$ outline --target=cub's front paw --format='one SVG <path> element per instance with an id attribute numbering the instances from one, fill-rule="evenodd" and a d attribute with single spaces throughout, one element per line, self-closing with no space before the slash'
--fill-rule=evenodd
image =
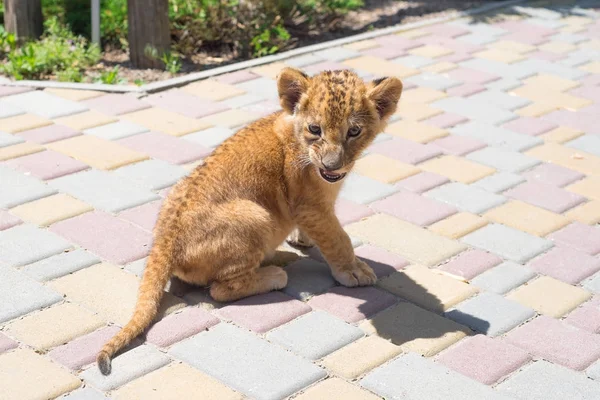
<path id="1" fill-rule="evenodd" d="M 347 287 L 363 286 L 367 286 L 375 284 L 377 280 L 377 277 L 371 267 L 361 260 L 356 257 L 353 264 L 344 268 L 337 268 L 332 270 L 334 278 L 341 284 Z"/>
<path id="2" fill-rule="evenodd" d="M 309 248 L 314 246 L 314 242 L 305 234 L 299 229 L 294 229 L 290 235 L 286 238 L 287 243 L 294 247 Z"/>

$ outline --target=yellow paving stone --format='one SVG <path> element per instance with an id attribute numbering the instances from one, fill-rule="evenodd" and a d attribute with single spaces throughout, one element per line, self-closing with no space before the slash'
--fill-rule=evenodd
<path id="1" fill-rule="evenodd" d="M 496 171 L 495 169 L 463 158 L 452 155 L 445 155 L 440 157 L 432 159 L 420 164 L 419 167 L 425 171 L 435 173 L 446 177 L 454 181 L 469 184 L 492 174 Z"/>
<path id="2" fill-rule="evenodd" d="M 449 135 L 446 130 L 430 125 L 408 120 L 400 120 L 391 124 L 386 128 L 385 132 L 395 136 L 401 137 L 415 142 L 426 143 Z"/>
<path id="3" fill-rule="evenodd" d="M 429 230 L 437 234 L 453 239 L 457 239 L 483 227 L 488 224 L 487 220 L 477 215 L 466 212 L 460 212 L 429 226 Z"/>
<path id="4" fill-rule="evenodd" d="M 484 217 L 492 221 L 509 226 L 522 231 L 538 236 L 542 237 L 565 226 L 570 222 L 569 219 L 563 216 L 535 206 L 519 201 L 514 200 L 503 204 L 485 213 Z"/>
<path id="5" fill-rule="evenodd" d="M 0 161 L 2 161 L 27 155 L 39 152 L 44 150 L 44 147 L 32 142 L 24 142 L 13 145 L 4 147 L 0 147 Z"/>
<path id="6" fill-rule="evenodd" d="M 551 41 L 538 47 L 540 50 L 557 54 L 563 54 L 568 53 L 577 49 L 577 46 L 569 43 L 557 41 Z"/>
<path id="7" fill-rule="evenodd" d="M 551 162 L 583 173 L 587 175 L 600 176 L 600 157 L 589 154 L 576 149 L 565 147 L 555 143 L 545 143 L 545 144 L 529 150 L 524 154 L 546 162 Z"/>
<path id="8" fill-rule="evenodd" d="M 579 67 L 579 69 L 595 74 L 600 74 L 600 61 L 593 61 L 595 62 L 591 62 Z M 600 49 L 598 50 L 595 51 L 600 51 Z"/>
<path id="9" fill-rule="evenodd" d="M 66 299 L 80 304 L 85 307 L 98 313 L 105 321 L 117 323 L 122 326 L 127 323 L 133 311 L 136 301 L 139 278 L 133 274 L 126 272 L 114 265 L 106 263 L 102 263 L 81 270 L 53 281 L 48 284 L 55 290 L 66 295 Z M 186 306 L 185 302 L 166 292 L 161 304 L 161 311 L 157 319 L 161 319 L 164 315 Z M 101 286 L 97 282 L 102 282 Z"/>
<path id="10" fill-rule="evenodd" d="M 472 296 L 478 292 L 477 288 L 466 283 L 442 274 L 437 270 L 418 265 L 415 265 L 398 272 L 395 272 L 379 281 L 378 285 L 386 290 L 423 308 L 436 312 L 443 312 L 462 301 Z"/>
<path id="11" fill-rule="evenodd" d="M 408 53 L 413 55 L 430 58 L 436 58 L 440 57 L 454 53 L 454 51 L 446 47 L 435 45 L 425 45 L 409 50 Z"/>
<path id="12" fill-rule="evenodd" d="M 515 111 L 516 114 L 522 117 L 539 117 L 541 116 L 557 110 L 560 108 L 556 103 L 550 102 L 535 102 L 526 106 Z M 553 94 L 549 94 L 550 97 Z"/>
<path id="13" fill-rule="evenodd" d="M 562 92 L 578 87 L 582 83 L 575 81 L 559 77 L 555 75 L 547 74 L 538 74 L 523 81 L 527 89 L 532 88 L 537 89 L 541 91 L 555 91 Z M 518 93 L 518 89 L 512 92 Z"/>
<path id="14" fill-rule="evenodd" d="M 596 51 L 600 51 L 600 40 L 598 39 L 593 39 L 588 41 L 582 42 L 579 46 L 580 48 L 585 49 Z"/>
<path id="15" fill-rule="evenodd" d="M 400 116 L 403 120 L 418 121 L 424 120 L 443 113 L 443 111 L 439 109 L 434 108 L 426 104 L 414 103 L 408 103 L 404 104 L 399 105 L 395 114 Z"/>
<path id="16" fill-rule="evenodd" d="M 60 118 L 54 120 L 56 124 L 67 126 L 75 130 L 81 131 L 103 125 L 119 121 L 118 118 L 100 113 L 92 110 Z"/>
<path id="17" fill-rule="evenodd" d="M 31 114 L 22 114 L 16 116 L 5 118 L 0 119 L 0 131 L 11 133 L 15 133 L 28 130 L 34 129 L 53 124 L 51 120 Z"/>
<path id="18" fill-rule="evenodd" d="M 191 118 L 166 110 L 159 108 L 150 108 L 131 113 L 122 115 L 121 118 L 128 121 L 145 127 L 154 131 L 159 131 L 174 136 L 180 136 L 208 128 L 213 125 L 206 121 Z"/>
<path id="19" fill-rule="evenodd" d="M 516 52 L 509 51 L 505 50 L 491 49 L 486 50 L 482 51 L 472 54 L 476 57 L 490 60 L 509 64 L 526 59 L 525 57 Z"/>
<path id="20" fill-rule="evenodd" d="M 572 209 L 565 213 L 566 217 L 572 220 L 587 224 L 592 225 L 600 223 L 600 201 L 596 200 L 592 200 L 576 207 Z"/>
<path id="21" fill-rule="evenodd" d="M 569 25 L 562 27 L 560 30 L 561 33 L 579 33 L 586 30 L 587 29 L 583 26 L 572 25 Z"/>
<path id="22" fill-rule="evenodd" d="M 331 354 L 322 360 L 322 365 L 335 374 L 341 377 L 351 380 L 379 366 L 402 352 L 401 348 L 388 341 L 376 336 L 368 336 L 350 344 Z"/>
<path id="23" fill-rule="evenodd" d="M 593 22 L 594 20 L 590 18 L 575 15 L 572 15 L 561 18 L 561 22 L 568 25 L 575 26 L 584 26 L 589 24 Z"/>
<path id="24" fill-rule="evenodd" d="M 564 143 L 572 140 L 584 134 L 584 132 L 580 130 L 564 126 L 560 126 L 540 136 L 545 142 L 560 143 Z"/>
<path id="25" fill-rule="evenodd" d="M 64 89 L 54 88 L 48 88 L 43 91 L 72 101 L 81 101 L 93 98 L 98 97 L 105 93 L 99 91 L 85 90 Z"/>
<path id="26" fill-rule="evenodd" d="M 21 348 L 0 355 L 0 395 L 2 400 L 25 400 L 52 399 L 71 391 L 81 386 L 81 380 L 47 358 L 27 348 Z"/>
<path id="27" fill-rule="evenodd" d="M 433 102 L 441 99 L 447 97 L 447 94 L 444 92 L 436 90 L 431 88 L 423 87 L 417 87 L 419 88 L 410 89 L 403 92 L 399 103 L 401 107 L 408 104 L 425 104 Z"/>
<path id="28" fill-rule="evenodd" d="M 331 377 L 312 386 L 307 389 L 301 394 L 294 398 L 296 400 L 323 400 L 327 399 L 360 400 L 378 400 L 381 398 L 368 391 L 363 389 L 357 384 L 355 385 L 347 382 L 339 378 Z"/>
<path id="29" fill-rule="evenodd" d="M 369 154 L 357 160 L 353 171 L 361 175 L 386 183 L 392 183 L 416 174 L 420 172 L 419 168 L 413 166 L 385 156 L 377 154 Z"/>
<path id="30" fill-rule="evenodd" d="M 523 285 L 507 295 L 507 298 L 518 302 L 537 311 L 538 313 L 556 318 L 559 318 L 574 309 L 592 296 L 591 293 L 581 288 L 573 286 L 550 277 L 542 276 L 537 279 L 525 285 Z"/>
<path id="31" fill-rule="evenodd" d="M 77 337 L 84 335 L 93 331 L 100 327 L 105 325 L 103 321 L 92 312 L 72 303 L 63 303 L 56 306 L 37 312 L 28 315 L 9 324 L 5 327 L 5 331 L 11 336 L 26 344 L 39 350 L 45 350 L 67 342 Z"/>
<path id="32" fill-rule="evenodd" d="M 275 79 L 280 72 L 284 68 L 288 66 L 282 62 L 276 62 L 253 68 L 250 71 L 258 75 L 273 79 Z"/>
<path id="33" fill-rule="evenodd" d="M 348 44 L 342 47 L 352 50 L 358 51 L 365 50 L 373 48 L 380 47 L 379 43 L 373 40 L 365 40 L 357 42 Z"/>
<path id="34" fill-rule="evenodd" d="M 205 164 L 203 160 L 199 160 L 197 161 L 196 161 L 183 165 L 183 167 L 190 171 L 194 170 L 197 166 Z"/>
<path id="35" fill-rule="evenodd" d="M 572 192 L 577 193 L 590 199 L 600 200 L 600 176 L 589 176 L 566 187 L 566 189 Z"/>
<path id="36" fill-rule="evenodd" d="M 348 67 L 372 73 L 377 76 L 395 76 L 400 78 L 404 78 L 419 74 L 419 71 L 413 68 L 407 67 L 400 64 L 393 63 L 383 59 L 371 56 L 363 56 L 356 58 L 350 59 L 343 62 Z"/>
<path id="37" fill-rule="evenodd" d="M 115 142 L 107 140 L 90 135 L 82 135 L 59 141 L 46 144 L 47 148 L 60 152 L 85 163 L 95 168 L 106 170 L 114 169 L 129 164 L 147 159 L 147 155 L 131 150 Z"/>
<path id="38" fill-rule="evenodd" d="M 522 54 L 534 51 L 537 47 L 530 45 L 509 40 L 499 40 L 489 44 L 488 47 L 499 50 L 517 53 Z"/>
<path id="39" fill-rule="evenodd" d="M 219 113 L 210 115 L 199 120 L 198 121 L 210 126 L 216 125 L 231 128 L 236 127 L 253 121 L 257 119 L 257 116 L 253 113 L 247 111 L 236 109 L 232 109 Z"/>
<path id="40" fill-rule="evenodd" d="M 344 227 L 347 232 L 363 241 L 383 248 L 391 252 L 402 256 L 416 263 L 432 266 L 453 256 L 467 248 L 464 244 L 443 237 L 389 215 L 378 214 Z"/>
<path id="41" fill-rule="evenodd" d="M 47 197 L 24 204 L 11 209 L 11 213 L 17 216 L 23 220 L 41 226 L 47 226 L 56 222 L 76 216 L 94 209 L 90 205 L 77 199 L 65 194 L 57 194 L 52 196 Z"/>
<path id="42" fill-rule="evenodd" d="M 544 87 L 537 85 L 528 85 L 526 84 L 512 91 L 512 94 L 529 99 L 539 104 L 546 104 L 555 106 L 557 108 L 563 108 L 575 110 L 591 105 L 593 101 L 588 99 L 582 98 L 566 93 L 559 92 L 552 89 L 545 89 Z"/>
<path id="43" fill-rule="evenodd" d="M 205 99 L 216 101 L 222 101 L 237 96 L 245 94 L 245 91 L 233 85 L 223 83 L 212 80 L 204 80 L 202 81 L 196 82 L 183 87 L 181 90 Z"/>
<path id="44" fill-rule="evenodd" d="M 450 62 L 444 61 L 429 65 L 422 68 L 425 71 L 433 73 L 441 73 L 449 71 L 457 68 L 459 67 L 455 64 Z"/>
<path id="45" fill-rule="evenodd" d="M 171 364 L 142 376 L 113 392 L 111 398 L 118 400 L 173 400 L 192 399 L 215 400 L 240 400 L 244 397 L 224 385 L 215 379 L 186 364 L 171 363 Z"/>
<path id="46" fill-rule="evenodd" d="M 375 334 L 385 339 L 389 339 L 395 344 L 401 346 L 402 350 L 416 352 L 427 357 L 432 356 L 463 338 L 470 333 L 469 329 L 451 320 L 407 302 L 401 302 L 397 306 L 384 310 L 371 319 L 363 322 L 359 326 L 364 332 L 370 335 Z"/>
<path id="47" fill-rule="evenodd" d="M 422 37 L 431 35 L 431 33 L 421 29 L 410 29 L 412 30 L 408 30 L 397 33 L 396 35 L 401 36 L 412 39 L 414 39 Z"/>

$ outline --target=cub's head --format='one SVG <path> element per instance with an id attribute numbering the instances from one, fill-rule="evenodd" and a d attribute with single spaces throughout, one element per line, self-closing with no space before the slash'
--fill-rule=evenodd
<path id="1" fill-rule="evenodd" d="M 292 116 L 297 140 L 305 151 L 305 158 L 299 162 L 303 165 L 311 165 L 317 168 L 322 178 L 328 182 L 334 183 L 343 179 L 361 153 L 385 127 L 388 118 L 395 112 L 403 87 L 399 79 L 392 77 L 379 79 L 366 83 L 351 71 L 325 71 L 311 78 L 297 69 L 285 68 L 278 77 L 278 88 L 281 106 L 285 112 Z"/>

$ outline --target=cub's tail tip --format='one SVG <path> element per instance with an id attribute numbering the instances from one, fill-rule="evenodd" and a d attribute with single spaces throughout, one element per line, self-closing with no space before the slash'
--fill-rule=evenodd
<path id="1" fill-rule="evenodd" d="M 97 361 L 98 367 L 101 373 L 106 376 L 110 374 L 111 372 L 111 361 L 109 356 L 107 352 L 102 351 L 98 354 L 97 359 Z"/>

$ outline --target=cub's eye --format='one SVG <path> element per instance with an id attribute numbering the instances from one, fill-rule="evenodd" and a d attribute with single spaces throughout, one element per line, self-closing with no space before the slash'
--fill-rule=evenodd
<path id="1" fill-rule="evenodd" d="M 352 127 L 348 130 L 348 136 L 351 137 L 356 137 L 360 134 L 362 130 L 360 127 L 356 126 Z"/>
<path id="2" fill-rule="evenodd" d="M 313 124 L 309 124 L 308 127 L 309 132 L 315 135 L 320 135 L 321 133 L 321 129 L 319 125 Z"/>

